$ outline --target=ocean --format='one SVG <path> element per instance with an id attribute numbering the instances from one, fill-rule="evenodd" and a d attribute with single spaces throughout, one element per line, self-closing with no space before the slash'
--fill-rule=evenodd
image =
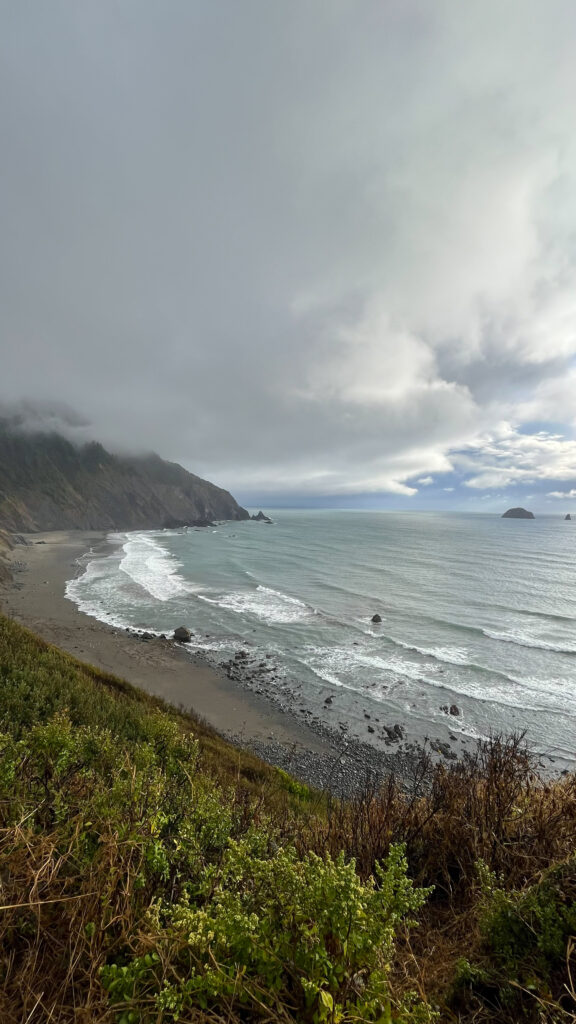
<path id="1" fill-rule="evenodd" d="M 350 735 L 376 745 L 385 741 L 382 724 L 401 724 L 408 737 L 440 737 L 462 747 L 491 734 L 525 731 L 530 746 L 559 770 L 576 764 L 576 524 L 551 516 L 528 520 L 502 519 L 496 515 L 459 513 L 277 510 L 270 512 L 272 525 L 252 521 L 220 524 L 214 527 L 112 534 L 115 550 L 104 557 L 85 556 L 78 576 L 67 584 L 67 595 L 84 612 L 112 625 L 169 633 L 179 624 L 194 631 L 193 647 L 214 662 L 227 662 L 243 644 L 275 666 L 269 682 L 258 685 L 304 718 L 339 723 Z M 376 612 L 383 618 L 380 624 L 370 622 Z M 454 705 L 458 715 L 446 713 Z"/>

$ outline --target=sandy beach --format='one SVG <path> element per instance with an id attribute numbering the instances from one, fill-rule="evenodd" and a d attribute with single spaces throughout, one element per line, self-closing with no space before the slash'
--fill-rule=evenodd
<path id="1" fill-rule="evenodd" d="M 223 735 L 241 739 L 246 745 L 273 742 L 290 749 L 299 748 L 325 755 L 335 755 L 332 747 L 304 726 L 257 696 L 247 692 L 187 650 L 182 650 L 171 641 L 158 639 L 143 641 L 134 635 L 107 625 L 79 611 L 76 605 L 65 597 L 65 583 L 82 570 L 77 560 L 91 550 L 96 554 L 104 554 L 111 549 L 104 533 L 71 531 L 26 535 L 27 545 L 17 545 L 12 553 L 13 583 L 0 592 L 0 606 L 4 612 L 46 640 L 82 660 L 125 679 L 133 685 L 201 716 Z"/>

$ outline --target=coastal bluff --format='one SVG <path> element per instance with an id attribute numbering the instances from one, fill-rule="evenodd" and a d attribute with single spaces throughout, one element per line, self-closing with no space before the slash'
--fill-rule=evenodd
<path id="1" fill-rule="evenodd" d="M 154 454 L 135 456 L 114 455 L 96 441 L 78 446 L 57 433 L 29 433 L 16 428 L 6 420 L 0 420 L 0 530 L 12 532 L 31 532 L 78 529 L 83 530 L 121 530 L 175 528 L 186 525 L 204 525 L 213 520 L 247 520 L 250 516 L 227 491 Z"/>
<path id="2" fill-rule="evenodd" d="M 520 507 L 515 507 L 507 510 L 501 517 L 502 518 L 529 519 L 536 519 L 532 512 Z"/>

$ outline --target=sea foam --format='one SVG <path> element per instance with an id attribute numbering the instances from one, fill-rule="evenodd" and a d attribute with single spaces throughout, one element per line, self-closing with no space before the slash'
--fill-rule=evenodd
<path id="1" fill-rule="evenodd" d="M 242 614 L 252 615 L 263 621 L 271 624 L 294 623 L 301 621 L 309 617 L 314 612 L 303 601 L 262 585 L 252 590 L 236 591 L 216 597 L 212 597 L 207 594 L 197 594 L 200 599 L 223 609 Z"/>
<path id="2" fill-rule="evenodd" d="M 182 563 L 165 549 L 156 535 L 149 533 L 129 534 L 129 538 L 123 546 L 124 556 L 120 562 L 119 569 L 153 598 L 162 602 L 194 593 L 199 589 L 190 581 L 185 579 L 178 571 L 182 567 Z"/>

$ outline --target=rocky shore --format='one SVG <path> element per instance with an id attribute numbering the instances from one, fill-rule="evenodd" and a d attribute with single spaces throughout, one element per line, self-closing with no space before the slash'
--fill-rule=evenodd
<path id="1" fill-rule="evenodd" d="M 281 673 L 270 655 L 263 656 L 257 651 L 241 645 L 232 657 L 222 663 L 194 645 L 194 632 L 178 626 L 173 636 L 154 634 L 147 630 L 125 629 L 124 633 L 138 646 L 145 645 L 151 652 L 159 649 L 169 655 L 175 651 L 182 654 L 194 665 L 207 666 L 218 676 L 224 675 L 247 695 L 258 700 L 260 708 L 266 708 L 271 721 L 278 721 L 278 715 L 290 729 L 297 727 L 291 740 L 277 738 L 273 729 L 267 737 L 254 735 L 244 721 L 242 730 L 218 729 L 228 740 L 243 749 L 249 749 L 267 762 L 286 771 L 298 780 L 318 789 L 340 796 L 348 796 L 365 791 L 392 774 L 411 789 L 425 753 L 434 761 L 441 757 L 452 761 L 458 755 L 441 739 L 418 742 L 405 740 L 404 730 L 398 723 L 394 726 L 380 725 L 378 720 L 367 729 L 383 744 L 380 748 L 349 734 L 349 725 L 337 716 L 333 726 L 305 707 L 293 703 L 291 688 L 282 679 Z M 310 742 L 311 734 L 320 741 L 312 746 Z"/>

